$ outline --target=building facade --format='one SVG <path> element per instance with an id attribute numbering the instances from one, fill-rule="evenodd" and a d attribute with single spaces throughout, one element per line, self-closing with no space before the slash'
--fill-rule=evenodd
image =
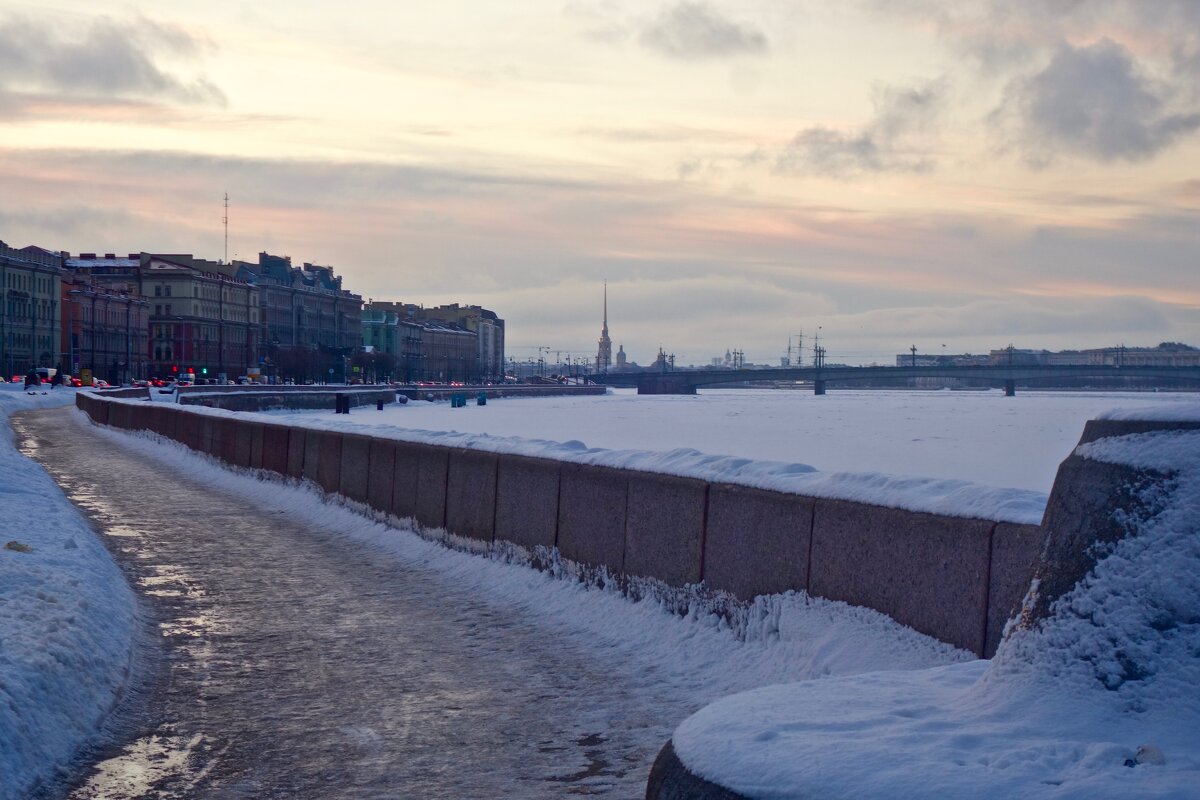
<path id="1" fill-rule="evenodd" d="M 3 292 L 3 302 L 0 306 L 0 368 L 7 378 L 27 373 L 32 367 L 61 367 L 61 287 L 62 259 L 60 255 L 37 247 L 13 248 L 0 241 L 0 288 Z"/>
<path id="2" fill-rule="evenodd" d="M 476 305 L 462 306 L 456 303 L 434 307 L 418 307 L 413 318 L 419 321 L 434 322 L 450 327 L 469 331 L 476 334 L 476 356 L 469 380 L 488 381 L 503 380 L 505 360 L 505 336 L 504 321 L 494 312 Z"/>
<path id="3" fill-rule="evenodd" d="M 138 254 L 137 259 L 100 257 L 86 252 L 68 261 L 68 268 L 87 267 L 96 282 L 109 288 L 138 294 L 146 299 L 149 309 L 147 350 L 149 375 L 165 377 L 194 373 L 198 379 L 232 379 L 258 368 L 260 321 L 258 288 L 238 274 L 237 268 L 230 264 L 196 258 L 189 254 Z"/>
<path id="4" fill-rule="evenodd" d="M 258 287 L 262 328 L 261 334 L 264 367 L 290 377 L 298 377 L 297 372 L 311 372 L 338 377 L 344 373 L 349 360 L 363 343 L 362 297 L 342 288 L 342 277 L 335 275 L 332 267 L 304 263 L 302 267 L 293 266 L 290 257 L 261 252 L 257 263 L 233 261 L 238 274 Z"/>
<path id="5" fill-rule="evenodd" d="M 61 347 L 66 367 L 72 375 L 80 376 L 85 369 L 95 378 L 103 378 L 114 385 L 148 377 L 150 303 L 144 298 L 125 289 L 108 288 L 94 279 L 89 268 L 71 267 L 71 259 L 63 259 L 69 267 L 62 281 L 62 334 Z M 136 253 L 129 261 L 138 262 Z"/>
<path id="6" fill-rule="evenodd" d="M 400 381 L 473 382 L 490 379 L 481 371 L 481 338 L 485 337 L 493 359 L 495 346 L 503 347 L 503 323 L 492 312 L 477 307 L 444 306 L 429 310 L 418 305 L 394 302 L 376 301 L 367 304 L 364 311 L 363 344 L 381 348 L 383 352 L 394 355 L 396 360 L 396 379 Z M 473 329 L 444 318 L 449 319 L 473 318 L 477 323 Z M 503 360 L 487 368 L 503 371 Z"/>

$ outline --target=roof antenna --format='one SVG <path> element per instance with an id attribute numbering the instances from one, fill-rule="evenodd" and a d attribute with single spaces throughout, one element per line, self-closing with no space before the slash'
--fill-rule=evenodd
<path id="1" fill-rule="evenodd" d="M 222 219 L 224 227 L 224 263 L 228 264 L 228 215 L 229 199 L 227 191 L 224 195 L 224 215 Z"/>

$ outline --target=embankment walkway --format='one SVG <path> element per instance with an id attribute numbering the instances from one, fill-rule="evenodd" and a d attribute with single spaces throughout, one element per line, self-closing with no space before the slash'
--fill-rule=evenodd
<path id="1" fill-rule="evenodd" d="M 70 498 L 90 515 L 143 602 L 149 684 L 125 715 L 127 735 L 82 775 L 70 798 L 211 797 L 231 798 L 542 797 L 588 794 L 641 797 L 651 761 L 679 715 L 629 691 L 602 658 L 481 601 L 439 573 L 414 567 L 345 537 L 281 514 L 267 518 L 240 499 L 95 438 L 74 410 L 24 412 L 13 420 L 21 449 L 47 467 Z"/>

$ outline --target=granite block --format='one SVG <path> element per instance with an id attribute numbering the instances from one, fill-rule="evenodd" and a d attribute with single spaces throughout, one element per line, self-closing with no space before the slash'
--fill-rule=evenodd
<path id="1" fill-rule="evenodd" d="M 307 430 L 297 426 L 288 427 L 287 467 L 286 474 L 291 477 L 299 479 L 305 477 L 305 462 L 307 451 Z"/>
<path id="2" fill-rule="evenodd" d="M 989 543 L 992 521 L 949 517 L 837 500 L 817 499 L 815 504 L 811 554 L 810 593 L 874 609 L 916 630 L 979 655 L 983 654 L 988 594 Z"/>
<path id="3" fill-rule="evenodd" d="M 1007 622 L 1020 609 L 1021 603 L 1031 584 L 1044 547 L 1045 531 L 1040 526 L 1011 523 L 998 523 L 992 535 L 991 564 L 990 568 L 987 633 L 985 641 L 984 657 L 990 658 L 995 652 Z"/>
<path id="4" fill-rule="evenodd" d="M 371 437 L 369 448 L 369 469 L 367 493 L 367 503 L 376 510 L 385 513 L 391 513 L 393 509 L 395 446 L 393 441 Z"/>
<path id="5" fill-rule="evenodd" d="M 450 448 L 426 445 L 419 445 L 415 518 L 421 525 L 432 528 L 445 528 L 446 497 L 449 455 Z"/>
<path id="6" fill-rule="evenodd" d="M 289 474 L 288 458 L 289 452 L 290 429 L 286 426 L 276 424 L 264 423 L 262 427 L 262 443 L 261 468 L 283 475 Z"/>
<path id="7" fill-rule="evenodd" d="M 501 455 L 498 460 L 495 525 L 495 539 L 512 542 L 528 548 L 536 546 L 555 547 L 557 535 L 559 488 L 561 463 L 553 460 L 511 455 Z"/>
<path id="8" fill-rule="evenodd" d="M 498 455 L 489 452 L 457 448 L 449 451 L 445 509 L 445 528 L 455 534 L 484 541 L 492 541 L 494 532 L 497 468 Z"/>
<path id="9" fill-rule="evenodd" d="M 339 492 L 341 487 L 341 456 L 344 434 L 333 431 L 309 431 L 308 440 L 317 440 L 320 453 L 316 473 L 316 483 L 327 492 L 334 493 Z M 306 451 L 306 472 L 308 455 Z"/>
<path id="10" fill-rule="evenodd" d="M 588 565 L 605 567 L 614 573 L 624 573 L 625 529 L 628 494 L 628 474 L 623 470 L 587 465 L 564 463 L 561 468 L 561 478 L 558 527 L 558 549 L 565 558 Z"/>
<path id="11" fill-rule="evenodd" d="M 628 489 L 623 570 L 626 574 L 653 577 L 673 586 L 699 583 L 701 579 L 705 520 L 708 484 L 700 480 L 650 473 L 629 471 L 627 475 Z"/>
<path id="12" fill-rule="evenodd" d="M 393 479 L 392 512 L 395 516 L 402 518 L 415 518 L 417 513 L 421 453 L 422 445 L 405 442 L 395 442 L 393 446 Z"/>
<path id="13" fill-rule="evenodd" d="M 703 577 L 705 585 L 710 589 L 729 592 L 741 600 L 751 600 L 754 596 L 806 589 L 814 500 L 808 497 L 727 484 L 715 484 L 710 487 Z"/>
<path id="14" fill-rule="evenodd" d="M 366 503 L 368 494 L 368 481 L 370 469 L 370 451 L 371 439 L 366 436 L 351 434 L 343 434 L 341 447 L 340 485 L 338 491 L 347 498 Z"/>

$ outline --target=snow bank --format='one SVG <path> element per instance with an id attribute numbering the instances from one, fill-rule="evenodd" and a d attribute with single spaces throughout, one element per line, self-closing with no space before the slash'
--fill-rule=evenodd
<path id="1" fill-rule="evenodd" d="M 1120 541 L 1083 581 L 1055 603 L 1052 615 L 1036 628 L 1018 631 L 1004 641 L 992 662 L 975 662 L 905 673 L 892 672 L 768 688 L 723 699 L 686 720 L 674 733 L 677 756 L 696 774 L 751 797 L 900 797 L 1195 798 L 1200 786 L 1200 582 L 1200 432 L 1171 431 L 1101 440 L 1078 448 L 1084 457 L 1173 472 L 1175 477 L 1156 487 L 1151 517 L 1136 521 L 1133 534 Z"/>
<path id="2" fill-rule="evenodd" d="M 1200 422 L 1200 402 L 1187 402 L 1151 408 L 1147 407 L 1127 408 L 1114 409 L 1098 416 L 1099 419 L 1112 420 L 1120 420 L 1186 422 Z"/>
<path id="3" fill-rule="evenodd" d="M 1039 525 L 1048 499 L 1044 493 L 1021 489 L 996 488 L 962 480 L 903 476 L 874 472 L 821 472 L 806 464 L 789 463 L 707 454 L 687 447 L 662 452 L 592 448 L 577 440 L 562 442 L 484 434 L 414 429 L 389 424 L 347 425 L 344 421 L 293 413 L 286 414 L 281 422 L 311 429 L 355 432 L 394 440 L 533 457 L 686 477 L 822 498 L 846 500 L 933 514 Z M 248 413 L 203 407 L 188 407 L 188 412 L 246 419 Z M 118 400 L 129 403 L 145 402 L 136 400 Z"/>
<path id="4" fill-rule="evenodd" d="M 30 397 L 18 386 L 0 385 L 0 515 L 5 521 L 0 543 L 0 799 L 27 797 L 38 784 L 49 779 L 92 737 L 123 689 L 128 676 L 135 602 L 117 567 L 86 522 L 41 467 L 17 453 L 6 417 L 18 409 L 72 403 L 75 394 L 67 388 Z"/>

